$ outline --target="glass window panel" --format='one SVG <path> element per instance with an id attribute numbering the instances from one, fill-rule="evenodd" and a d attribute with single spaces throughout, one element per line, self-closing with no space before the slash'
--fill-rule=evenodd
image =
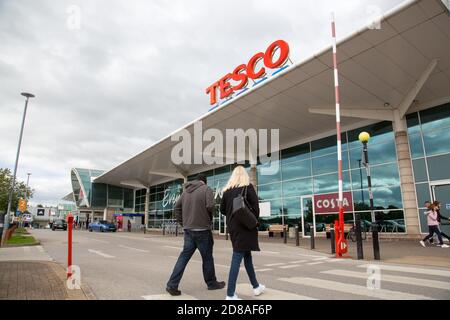
<path id="1" fill-rule="evenodd" d="M 324 155 L 332 153 L 337 153 L 337 140 L 335 135 L 325 138 L 321 139 L 311 142 L 312 156 L 313 157 Z M 342 148 L 343 151 L 347 149 L 346 144 L 346 134 L 342 132 L 341 136 Z"/>
<path id="2" fill-rule="evenodd" d="M 373 192 L 374 202 L 375 209 L 399 209 L 403 207 L 400 187 L 382 187 L 378 188 L 373 188 Z"/>
<path id="3" fill-rule="evenodd" d="M 286 197 L 298 196 L 305 195 L 309 195 L 313 194 L 312 189 L 312 181 L 311 177 L 306 179 L 293 180 L 289 181 L 283 182 L 283 196 Z"/>
<path id="4" fill-rule="evenodd" d="M 92 185 L 92 195 L 91 206 L 94 207 L 106 207 L 107 205 L 107 184 L 95 183 L 93 184 Z M 132 208 L 133 204 L 131 204 Z"/>
<path id="5" fill-rule="evenodd" d="M 397 163 L 393 163 L 389 164 L 371 167 L 371 171 L 372 187 L 395 186 L 399 186 L 400 184 L 399 172 Z"/>
<path id="6" fill-rule="evenodd" d="M 446 154 L 448 155 L 436 156 L 435 156 L 427 158 L 428 165 L 429 175 L 431 181 L 436 180 L 450 179 L 450 154 Z"/>
<path id="7" fill-rule="evenodd" d="M 311 161 L 308 159 L 309 160 L 297 161 L 286 164 L 282 163 L 282 174 L 283 180 L 287 180 L 311 176 Z"/>
<path id="8" fill-rule="evenodd" d="M 292 217 L 299 217 L 301 216 L 300 197 L 297 197 L 293 198 L 288 198 L 283 200 L 283 206 L 284 214 L 289 216 Z"/>
<path id="9" fill-rule="evenodd" d="M 428 234 L 428 227 L 427 218 L 426 214 L 425 214 L 427 210 L 423 209 L 420 209 L 419 212 L 420 228 L 422 233 L 424 233 Z"/>
<path id="10" fill-rule="evenodd" d="M 422 157 L 424 156 L 423 147 L 421 136 L 420 134 L 410 134 L 409 137 L 409 142 L 411 153 L 412 158 L 417 158 Z"/>
<path id="11" fill-rule="evenodd" d="M 294 161 L 305 160 L 310 158 L 310 144 L 308 143 L 304 144 L 290 148 L 281 151 L 281 160 L 283 164 L 286 163 L 292 162 Z"/>
<path id="12" fill-rule="evenodd" d="M 262 165 L 260 164 L 257 165 L 257 174 L 258 184 L 263 184 L 281 181 L 281 174 L 280 161 L 276 160 L 278 161 L 273 161 L 267 164 Z M 267 172 L 263 173 L 261 170 L 262 168 L 266 168 L 266 172 L 269 168 L 275 168 L 273 174 L 267 174 Z M 276 168 L 272 166 L 277 166 L 277 168 Z"/>
<path id="13" fill-rule="evenodd" d="M 420 112 L 420 117 L 422 126 L 422 130 L 425 131 L 432 129 L 446 127 L 450 126 L 450 103 L 449 103 L 433 108 L 426 110 Z"/>
<path id="14" fill-rule="evenodd" d="M 338 176 L 337 172 L 332 174 L 316 176 L 314 178 L 314 193 L 317 194 L 329 193 L 338 192 Z M 344 191 L 351 189 L 350 179 L 350 175 L 348 171 L 343 171 L 343 185 Z"/>
<path id="15" fill-rule="evenodd" d="M 133 206 L 133 197 L 134 193 L 132 189 L 124 188 L 124 207 L 127 208 L 132 208 Z M 145 202 L 145 196 L 144 198 L 144 204 Z"/>
<path id="16" fill-rule="evenodd" d="M 260 201 L 265 200 L 279 198 L 281 198 L 281 183 L 275 183 L 271 184 L 263 185 L 258 185 L 258 196 L 260 200 Z"/>
<path id="17" fill-rule="evenodd" d="M 423 137 L 424 141 L 425 149 L 427 156 L 440 154 L 450 152 L 450 127 L 449 129 L 429 131 L 423 132 Z"/>
<path id="18" fill-rule="evenodd" d="M 378 123 L 372 125 L 357 129 L 356 130 L 348 131 L 349 148 L 361 147 L 361 143 L 358 138 L 360 133 L 364 131 L 368 132 L 371 136 L 369 144 L 370 149 L 370 144 L 374 144 L 390 140 L 390 141 L 394 141 L 394 135 L 392 126 L 392 122 L 385 121 Z"/>
<path id="19" fill-rule="evenodd" d="M 390 141 L 390 142 L 378 144 L 372 144 L 369 141 L 368 148 L 368 155 L 370 164 L 374 165 L 379 164 L 390 162 L 397 162 L 395 143 L 394 141 Z M 359 160 L 363 159 L 362 146 L 361 142 L 359 147 L 350 150 L 350 162 L 352 168 L 359 168 Z"/>
<path id="20" fill-rule="evenodd" d="M 431 201 L 430 188 L 428 183 L 422 183 L 420 184 L 416 184 L 416 191 L 417 197 L 418 207 L 424 207 L 425 200 L 426 201 Z"/>
<path id="21" fill-rule="evenodd" d="M 337 172 L 338 170 L 337 159 L 337 153 L 335 153 L 330 155 L 314 158 L 312 159 L 313 167 L 313 174 L 315 175 L 333 172 Z M 342 154 L 342 164 L 343 170 L 349 169 L 348 168 L 348 155 L 347 151 L 343 151 Z"/>
<path id="22" fill-rule="evenodd" d="M 428 181 L 428 179 L 426 169 L 425 160 L 423 159 L 417 159 L 412 161 L 414 173 L 415 181 L 417 182 L 421 182 Z"/>
<path id="23" fill-rule="evenodd" d="M 271 216 L 277 216 L 281 215 L 283 211 L 282 210 L 282 200 L 280 199 L 272 199 L 271 201 L 270 199 L 271 207 Z"/>
<path id="24" fill-rule="evenodd" d="M 407 115 L 406 118 L 408 130 L 408 134 L 416 133 L 420 132 L 420 125 L 419 120 L 418 113 L 412 113 L 414 114 Z"/>

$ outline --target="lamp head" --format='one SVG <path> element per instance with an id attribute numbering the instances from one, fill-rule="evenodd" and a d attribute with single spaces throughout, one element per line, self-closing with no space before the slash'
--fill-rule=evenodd
<path id="1" fill-rule="evenodd" d="M 367 143 L 370 139 L 370 134 L 366 132 L 361 132 L 359 135 L 358 139 L 363 143 Z"/>
<path id="2" fill-rule="evenodd" d="M 31 93 L 23 92 L 22 92 L 21 95 L 28 98 L 33 98 L 36 96 L 32 94 Z"/>

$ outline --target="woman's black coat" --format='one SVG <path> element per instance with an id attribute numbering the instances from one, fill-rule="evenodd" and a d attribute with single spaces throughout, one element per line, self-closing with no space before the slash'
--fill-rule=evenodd
<path id="1" fill-rule="evenodd" d="M 223 195 L 220 207 L 220 212 L 226 216 L 227 229 L 231 239 L 232 245 L 234 251 L 260 251 L 258 240 L 258 231 L 257 227 L 251 230 L 247 229 L 240 221 L 238 216 L 234 216 L 230 223 L 229 219 L 232 213 L 233 203 L 233 199 L 243 192 L 244 187 L 239 187 L 226 190 Z M 257 218 L 259 218 L 259 211 L 260 213 L 258 197 L 252 183 L 247 188 L 247 194 L 246 198 L 248 204 Z"/>

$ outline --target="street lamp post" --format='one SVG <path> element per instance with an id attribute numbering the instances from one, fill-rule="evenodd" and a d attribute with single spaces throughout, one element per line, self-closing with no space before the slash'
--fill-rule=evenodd
<path id="1" fill-rule="evenodd" d="M 370 135 L 366 132 L 362 132 L 359 136 L 359 140 L 363 143 L 364 164 L 366 168 L 368 184 L 369 197 L 370 203 L 371 218 L 372 224 L 372 237 L 373 241 L 374 259 L 376 260 L 380 260 L 380 252 L 378 234 L 378 225 L 375 218 L 374 209 L 373 195 L 372 191 L 371 178 L 370 168 L 368 156 L 368 151 L 367 144 L 370 139 Z"/>
<path id="2" fill-rule="evenodd" d="M 29 97 L 30 98 L 36 97 L 33 94 L 24 92 L 20 94 L 26 98 L 25 105 L 20 133 L 17 151 L 14 170 L 13 177 L 9 193 L 8 203 L 7 210 L 6 214 L 4 218 L 4 225 L 2 234 L 1 245 L 3 246 L 5 242 L 6 233 L 9 228 L 10 213 L 11 209 L 13 194 L 14 189 L 15 185 L 16 176 L 18 163 L 20 151 L 24 127 L 26 115 Z"/>

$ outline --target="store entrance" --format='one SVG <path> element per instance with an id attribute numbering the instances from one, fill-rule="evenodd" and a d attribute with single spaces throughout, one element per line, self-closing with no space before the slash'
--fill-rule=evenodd
<path id="1" fill-rule="evenodd" d="M 302 236 L 305 237 L 310 237 L 311 233 L 311 231 L 314 231 L 314 236 L 315 234 L 315 221 L 313 203 L 313 196 L 302 196 L 301 199 L 301 210 Z"/>

